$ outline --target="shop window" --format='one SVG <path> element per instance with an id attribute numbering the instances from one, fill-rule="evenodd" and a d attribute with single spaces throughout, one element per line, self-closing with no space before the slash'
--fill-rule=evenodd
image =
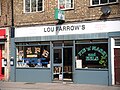
<path id="1" fill-rule="evenodd" d="M 34 12 L 43 11 L 43 7 L 44 3 L 43 0 L 24 0 L 24 12 Z"/>
<path id="2" fill-rule="evenodd" d="M 119 1 L 117 0 L 91 0 L 91 5 L 100 5 L 105 4 L 116 3 Z"/>
<path id="3" fill-rule="evenodd" d="M 61 9 L 73 9 L 74 7 L 74 0 L 58 0 L 58 8 Z"/>
<path id="4" fill-rule="evenodd" d="M 76 68 L 108 68 L 108 44 L 106 43 L 102 43 L 100 44 L 76 44 L 75 46 L 75 50 L 76 54 L 75 52 L 76 58 L 75 58 L 76 60 Z"/>
<path id="5" fill-rule="evenodd" d="M 50 51 L 49 53 L 50 49 L 50 46 L 48 45 L 43 45 L 39 46 L 17 46 L 17 51 L 16 49 L 17 55 L 17 59 L 16 57 L 17 62 L 16 60 L 17 67 L 34 67 L 38 68 L 36 67 L 41 68 L 50 68 Z"/>

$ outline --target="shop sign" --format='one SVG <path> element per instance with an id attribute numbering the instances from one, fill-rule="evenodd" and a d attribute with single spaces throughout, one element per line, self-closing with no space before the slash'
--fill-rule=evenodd
<path id="1" fill-rule="evenodd" d="M 88 46 L 90 47 L 86 47 L 81 50 L 80 50 L 78 54 L 81 56 L 85 53 L 89 51 L 94 51 L 98 52 L 103 56 L 104 56 L 105 59 L 107 56 L 106 50 L 105 52 L 102 48 L 101 48 L 97 46 Z M 96 53 L 88 53 L 88 56 L 86 57 L 96 57 Z M 91 60 L 90 58 L 89 60 Z"/>
<path id="2" fill-rule="evenodd" d="M 6 30 L 4 29 L 0 29 L 0 39 L 2 39 L 6 38 Z"/>
<path id="3" fill-rule="evenodd" d="M 64 11 L 63 11 L 59 9 L 55 8 L 55 15 L 54 16 L 56 20 L 65 20 L 65 16 Z"/>
<path id="4" fill-rule="evenodd" d="M 15 28 L 15 37 L 25 37 L 40 36 L 46 36 L 61 35 L 66 35 L 81 34 L 97 33 L 98 33 L 117 31 L 119 31 L 120 29 L 120 21 L 108 21 L 104 22 L 98 22 L 84 23 L 80 23 L 80 22 L 68 24 L 59 25 L 55 25 L 41 26 L 27 27 L 23 27 Z"/>
<path id="5" fill-rule="evenodd" d="M 44 32 L 65 32 L 76 31 L 85 30 L 85 25 L 84 24 L 82 25 L 76 25 L 78 24 L 74 25 L 75 24 L 71 25 L 63 25 L 65 26 L 61 25 L 57 25 L 56 27 L 50 27 L 52 26 L 45 28 L 44 27 Z"/>
<path id="6" fill-rule="evenodd" d="M 105 47 L 104 49 L 105 45 L 100 45 L 102 46 L 96 45 L 83 45 L 85 46 L 80 46 L 82 47 L 78 53 L 78 54 L 80 57 L 80 59 L 87 61 L 85 62 L 90 62 L 94 61 L 95 62 L 99 62 L 99 64 L 103 64 L 106 65 L 107 57 L 108 57 L 107 52 L 105 49 L 104 51 Z"/>

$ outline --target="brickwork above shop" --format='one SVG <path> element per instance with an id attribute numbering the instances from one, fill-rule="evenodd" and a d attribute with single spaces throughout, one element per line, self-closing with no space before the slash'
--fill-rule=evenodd
<path id="1" fill-rule="evenodd" d="M 43 0 L 45 1 L 44 4 L 44 11 L 40 12 L 24 13 L 24 4 L 23 0 L 14 0 L 14 14 L 15 26 L 28 25 L 45 24 L 53 24 L 57 23 L 57 20 L 54 19 L 54 8 L 57 8 L 58 6 L 58 0 Z M 74 0 L 74 8 L 69 10 L 65 10 L 65 22 L 82 21 L 86 21 L 103 19 L 105 17 L 102 17 L 101 6 L 90 6 L 90 0 Z M 111 8 L 111 12 L 110 15 L 105 18 L 107 18 L 111 19 L 116 18 L 120 18 L 120 3 L 114 3 L 116 4 L 111 4 L 107 5 Z"/>
<path id="2" fill-rule="evenodd" d="M 12 25 L 11 24 L 11 5 L 10 1 L 12 0 L 0 0 L 1 2 L 0 3 L 1 7 L 0 14 L 1 12 L 0 17 L 0 27 L 4 27 Z"/>

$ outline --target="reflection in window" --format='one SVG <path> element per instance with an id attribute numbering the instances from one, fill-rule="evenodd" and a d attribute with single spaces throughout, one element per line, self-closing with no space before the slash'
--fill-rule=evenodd
<path id="1" fill-rule="evenodd" d="M 75 53 L 76 57 L 76 68 L 108 68 L 108 54 L 107 50 L 108 52 L 107 46 L 108 48 L 108 45 L 104 43 L 105 44 L 76 44 L 75 48 L 77 49 L 75 49 L 76 55 Z"/>
<path id="2" fill-rule="evenodd" d="M 25 0 L 25 12 L 30 12 L 30 0 Z"/>
<path id="3" fill-rule="evenodd" d="M 61 64 L 62 62 L 62 49 L 54 49 L 54 65 L 56 63 L 57 64 Z"/>
<path id="4" fill-rule="evenodd" d="M 93 6 L 94 5 L 99 5 L 104 4 L 115 3 L 119 1 L 117 0 L 91 0 Z"/>
<path id="5" fill-rule="evenodd" d="M 25 6 L 25 12 L 33 12 L 42 11 L 43 9 L 43 0 L 25 0 L 25 4 L 24 2 Z"/>
<path id="6" fill-rule="evenodd" d="M 31 12 L 35 12 L 36 10 L 36 0 L 31 0 Z"/>
<path id="7" fill-rule="evenodd" d="M 117 0 L 109 0 L 109 2 L 117 2 Z"/>
<path id="8" fill-rule="evenodd" d="M 38 0 L 38 11 L 42 11 L 42 8 L 43 4 L 42 0 Z"/>
<path id="9" fill-rule="evenodd" d="M 45 67 L 49 68 L 50 66 L 50 51 L 49 53 L 50 49 L 50 46 L 48 45 L 43 45 L 39 46 L 18 46 L 17 49 L 17 60 L 16 58 L 17 62 L 17 67 L 42 67 L 40 68 Z"/>
<path id="10" fill-rule="evenodd" d="M 95 5 L 95 4 L 99 4 L 99 0 L 92 0 L 92 4 Z"/>
<path id="11" fill-rule="evenodd" d="M 107 3 L 108 0 L 101 0 L 100 3 L 102 4 Z"/>
<path id="12" fill-rule="evenodd" d="M 65 0 L 59 0 L 59 7 L 60 9 L 64 9 L 65 7 Z"/>

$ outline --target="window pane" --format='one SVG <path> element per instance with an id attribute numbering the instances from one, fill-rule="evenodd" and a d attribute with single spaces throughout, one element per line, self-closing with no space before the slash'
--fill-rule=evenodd
<path id="1" fill-rule="evenodd" d="M 79 68 L 108 68 L 108 47 L 107 49 L 108 45 L 109 44 L 76 44 L 75 46 L 75 50 L 76 54 L 75 52 L 76 58 L 76 67 Z"/>
<path id="2" fill-rule="evenodd" d="M 115 46 L 120 46 L 120 39 L 115 39 Z"/>
<path id="3" fill-rule="evenodd" d="M 117 2 L 117 0 L 109 0 L 109 2 Z"/>
<path id="4" fill-rule="evenodd" d="M 31 0 L 31 12 L 35 12 L 36 10 L 36 0 Z"/>
<path id="5" fill-rule="evenodd" d="M 50 46 L 48 45 L 43 45 L 41 46 L 21 46 L 17 47 L 16 51 L 17 53 L 16 52 L 17 56 L 17 59 L 16 57 L 17 63 L 16 62 L 17 66 L 18 67 L 42 67 L 40 68 L 45 67 L 43 68 L 48 67 L 49 69 L 50 65 L 50 51 L 49 53 L 50 49 Z"/>
<path id="6" fill-rule="evenodd" d="M 42 11 L 42 7 L 43 5 L 42 0 L 38 0 L 38 11 Z"/>
<path id="7" fill-rule="evenodd" d="M 100 4 L 108 3 L 108 0 L 100 0 Z"/>
<path id="8" fill-rule="evenodd" d="M 65 0 L 59 0 L 59 7 L 60 9 L 64 9 L 65 7 Z"/>
<path id="9" fill-rule="evenodd" d="M 92 0 L 92 5 L 94 5 L 99 4 L 99 0 Z"/>
<path id="10" fill-rule="evenodd" d="M 25 0 L 25 12 L 30 12 L 30 0 Z"/>
<path id="11" fill-rule="evenodd" d="M 73 0 L 66 0 L 66 8 L 72 8 L 73 6 Z"/>
<path id="12" fill-rule="evenodd" d="M 61 64 L 62 62 L 62 49 L 54 49 L 54 62 L 53 60 L 54 64 Z"/>

